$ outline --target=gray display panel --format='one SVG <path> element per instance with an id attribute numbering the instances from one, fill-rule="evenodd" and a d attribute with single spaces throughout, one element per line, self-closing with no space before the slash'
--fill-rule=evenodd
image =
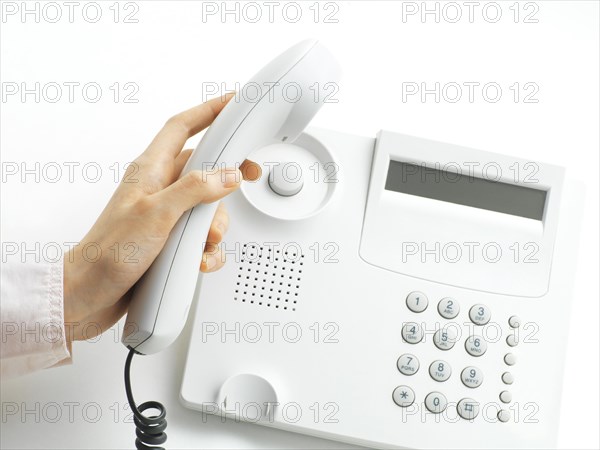
<path id="1" fill-rule="evenodd" d="M 391 191 L 483 209 L 542 221 L 547 195 L 547 191 L 502 182 L 494 181 L 454 172 L 439 170 L 413 164 L 391 160 L 389 165 L 385 189 Z"/>

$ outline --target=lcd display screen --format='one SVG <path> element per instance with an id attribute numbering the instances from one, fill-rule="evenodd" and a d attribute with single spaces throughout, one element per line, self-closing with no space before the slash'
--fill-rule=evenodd
<path id="1" fill-rule="evenodd" d="M 445 171 L 403 162 L 391 160 L 389 165 L 385 189 L 391 191 L 498 212 L 542 221 L 547 195 L 547 190 L 531 188 L 513 184 L 475 177 L 468 173 L 460 173 L 456 171 Z"/>

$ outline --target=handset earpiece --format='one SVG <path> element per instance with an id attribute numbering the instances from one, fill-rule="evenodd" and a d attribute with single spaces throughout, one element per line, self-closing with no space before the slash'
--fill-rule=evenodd
<path id="1" fill-rule="evenodd" d="M 269 63 L 231 99 L 205 134 L 183 170 L 181 177 L 191 170 L 211 171 L 239 166 L 253 150 L 278 142 L 293 142 L 302 132 L 323 104 L 340 76 L 339 66 L 326 48 L 316 40 L 306 40 L 295 45 Z M 135 287 L 124 330 L 123 344 L 140 354 L 156 353 L 173 343 L 184 327 L 193 297 L 204 245 L 218 202 L 201 204 L 184 213 L 173 229 L 162 251 Z"/>

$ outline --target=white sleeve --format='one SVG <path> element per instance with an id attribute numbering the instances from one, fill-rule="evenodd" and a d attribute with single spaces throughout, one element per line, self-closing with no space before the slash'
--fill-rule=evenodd
<path id="1" fill-rule="evenodd" d="M 71 357 L 65 337 L 63 295 L 63 258 L 56 262 L 10 262 L 2 264 L 1 277 L 1 300 L 0 317 L 1 321 L 0 370 L 2 377 L 14 377 L 52 366 Z"/>

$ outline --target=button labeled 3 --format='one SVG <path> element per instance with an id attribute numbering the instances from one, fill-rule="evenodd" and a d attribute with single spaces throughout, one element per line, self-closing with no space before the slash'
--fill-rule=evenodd
<path id="1" fill-rule="evenodd" d="M 491 312 L 488 307 L 482 304 L 476 304 L 471 308 L 469 312 L 469 316 L 472 322 L 477 325 L 485 325 L 490 321 L 491 317 Z"/>

